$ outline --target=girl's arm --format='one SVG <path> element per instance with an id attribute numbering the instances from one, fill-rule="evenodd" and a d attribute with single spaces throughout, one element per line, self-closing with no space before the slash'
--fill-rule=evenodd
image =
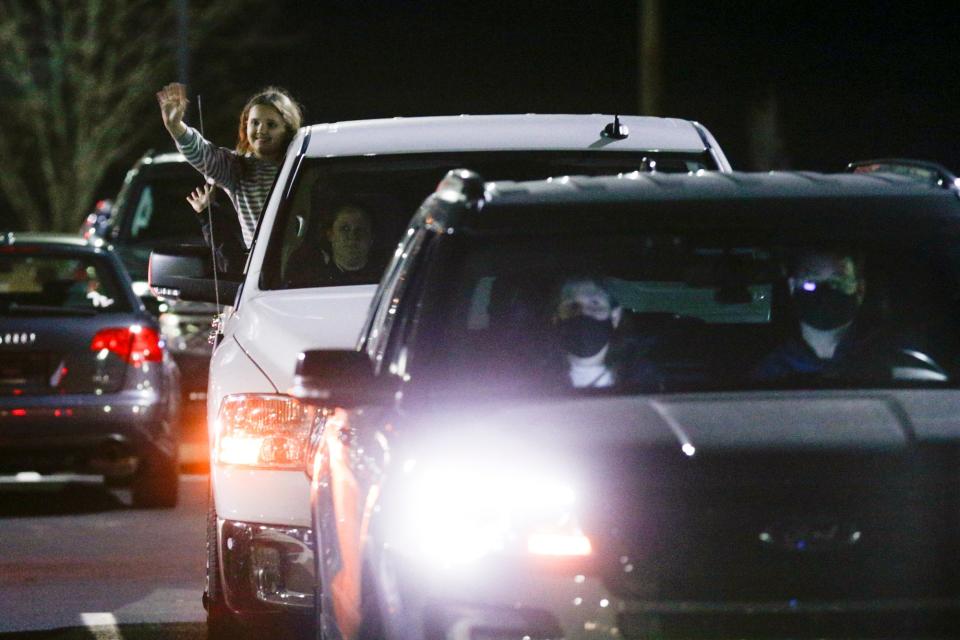
<path id="1" fill-rule="evenodd" d="M 167 85 L 156 94 L 164 124 L 179 149 L 184 155 L 189 163 L 205 176 L 211 178 L 219 185 L 226 189 L 234 191 L 240 175 L 239 158 L 232 150 L 216 146 L 206 140 L 194 129 L 186 125 L 182 120 L 189 102 L 186 97 L 186 87 L 179 83 L 172 83 Z"/>

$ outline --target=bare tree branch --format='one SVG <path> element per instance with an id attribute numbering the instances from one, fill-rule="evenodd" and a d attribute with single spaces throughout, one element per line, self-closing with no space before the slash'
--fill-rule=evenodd
<path id="1" fill-rule="evenodd" d="M 112 166 L 132 155 L 159 126 L 154 97 L 155 91 L 173 75 L 175 19 L 173 1 L 164 0 L 3 0 L 0 4 L 0 89 L 5 97 L 0 103 L 0 191 L 9 203 L 18 226 L 36 229 L 73 230 L 94 199 L 97 187 Z M 220 44 L 238 42 L 244 9 L 265 5 L 264 0 L 222 0 L 216 3 L 194 3 L 191 16 L 191 42 L 199 45 L 211 37 Z"/>

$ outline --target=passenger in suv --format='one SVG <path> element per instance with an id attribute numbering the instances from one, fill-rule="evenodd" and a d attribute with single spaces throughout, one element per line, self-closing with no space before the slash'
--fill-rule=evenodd
<path id="1" fill-rule="evenodd" d="M 367 282 L 378 279 L 385 265 L 384 260 L 371 256 L 379 234 L 374 226 L 373 204 L 367 205 L 360 201 L 333 201 L 323 207 L 328 211 L 320 214 L 318 221 L 319 232 L 313 237 L 305 240 L 295 249 L 290 261 L 300 267 L 289 272 L 287 283 L 293 287 L 311 283 L 325 283 L 331 285 L 342 285 Z"/>
<path id="2" fill-rule="evenodd" d="M 293 395 L 312 405 L 312 541 L 318 579 L 317 626 L 327 638 L 506 638 L 955 637 L 960 624 L 960 486 L 957 461 L 960 448 L 960 316 L 960 202 L 953 191 L 904 178 L 796 173 L 571 178 L 567 181 L 484 183 L 474 173 L 456 172 L 418 210 L 378 289 L 356 350 L 317 350 L 299 355 Z M 878 343 L 868 371 L 828 372 L 767 387 L 749 380 L 755 361 L 791 326 L 780 259 L 808 246 L 850 247 L 863 256 L 868 296 L 881 296 L 875 320 L 895 332 L 919 336 L 924 348 Z M 605 277 L 646 341 L 645 355 L 663 374 L 665 387 L 551 385 L 552 372 L 527 362 L 543 313 L 515 313 L 517 307 L 549 308 L 550 291 L 529 282 L 564 281 L 587 268 Z"/>
<path id="3" fill-rule="evenodd" d="M 302 472 L 310 443 L 306 440 L 315 414 L 286 393 L 293 381 L 291 363 L 302 350 L 317 346 L 346 348 L 354 346 L 381 271 L 372 268 L 356 280 L 331 282 L 324 270 L 314 268 L 330 248 L 327 230 L 331 212 L 328 195 L 344 202 L 360 202 L 372 218 L 373 237 L 368 262 L 382 268 L 392 257 L 410 216 L 450 169 L 470 164 L 492 179 L 542 178 L 578 174 L 632 174 L 655 165 L 660 172 L 729 171 L 729 164 L 709 132 L 697 123 L 674 119 L 593 115 L 500 115 L 385 119 L 325 124 L 303 128 L 292 142 L 264 210 L 239 291 L 223 321 L 222 332 L 211 361 L 208 402 L 211 456 L 207 602 L 209 628 L 216 634 L 238 618 L 278 613 L 310 613 L 314 594 L 308 483 Z M 174 277 L 167 288 L 176 289 L 188 281 Z"/>
<path id="4" fill-rule="evenodd" d="M 849 358 L 856 358 L 857 342 L 862 338 L 855 329 L 858 312 L 864 300 L 866 284 L 856 257 L 841 249 L 803 248 L 790 260 L 788 284 L 792 309 L 797 317 L 798 332 L 775 349 L 761 362 L 755 375 L 758 379 L 770 380 L 797 374 L 817 374 L 846 365 Z"/>
<path id="5" fill-rule="evenodd" d="M 659 384 L 657 370 L 637 353 L 636 345 L 620 331 L 624 310 L 611 293 L 604 277 L 573 275 L 560 282 L 556 304 L 552 310 L 552 322 L 559 353 L 548 350 L 544 371 L 555 371 L 561 384 L 579 388 L 597 388 L 645 385 L 654 390 Z"/>

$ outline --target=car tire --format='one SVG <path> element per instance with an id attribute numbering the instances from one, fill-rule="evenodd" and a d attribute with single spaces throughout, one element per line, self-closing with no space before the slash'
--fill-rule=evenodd
<path id="1" fill-rule="evenodd" d="M 132 488 L 132 500 L 134 507 L 143 508 L 171 508 L 177 505 L 179 490 L 179 465 L 176 458 L 167 456 L 161 453 L 155 453 L 144 457 L 133 479 Z"/>

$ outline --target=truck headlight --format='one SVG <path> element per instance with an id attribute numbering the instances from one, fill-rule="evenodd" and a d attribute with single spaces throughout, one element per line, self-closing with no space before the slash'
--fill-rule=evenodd
<path id="1" fill-rule="evenodd" d="M 285 395 L 263 394 L 239 394 L 227 396 L 222 402 L 217 420 L 217 435 L 215 447 L 215 461 L 222 464 L 288 469 L 304 469 L 310 431 L 318 415 L 318 408 L 300 403 L 297 399 Z"/>
<path id="2" fill-rule="evenodd" d="M 571 482 L 532 472 L 454 465 L 422 469 L 410 461 L 405 467 L 407 478 L 400 493 L 398 517 L 394 524 L 400 546 L 407 552 L 441 566 L 463 565 L 493 554 L 524 556 L 580 557 L 592 555 L 591 542 L 581 529 L 576 512 L 577 496 Z"/>

